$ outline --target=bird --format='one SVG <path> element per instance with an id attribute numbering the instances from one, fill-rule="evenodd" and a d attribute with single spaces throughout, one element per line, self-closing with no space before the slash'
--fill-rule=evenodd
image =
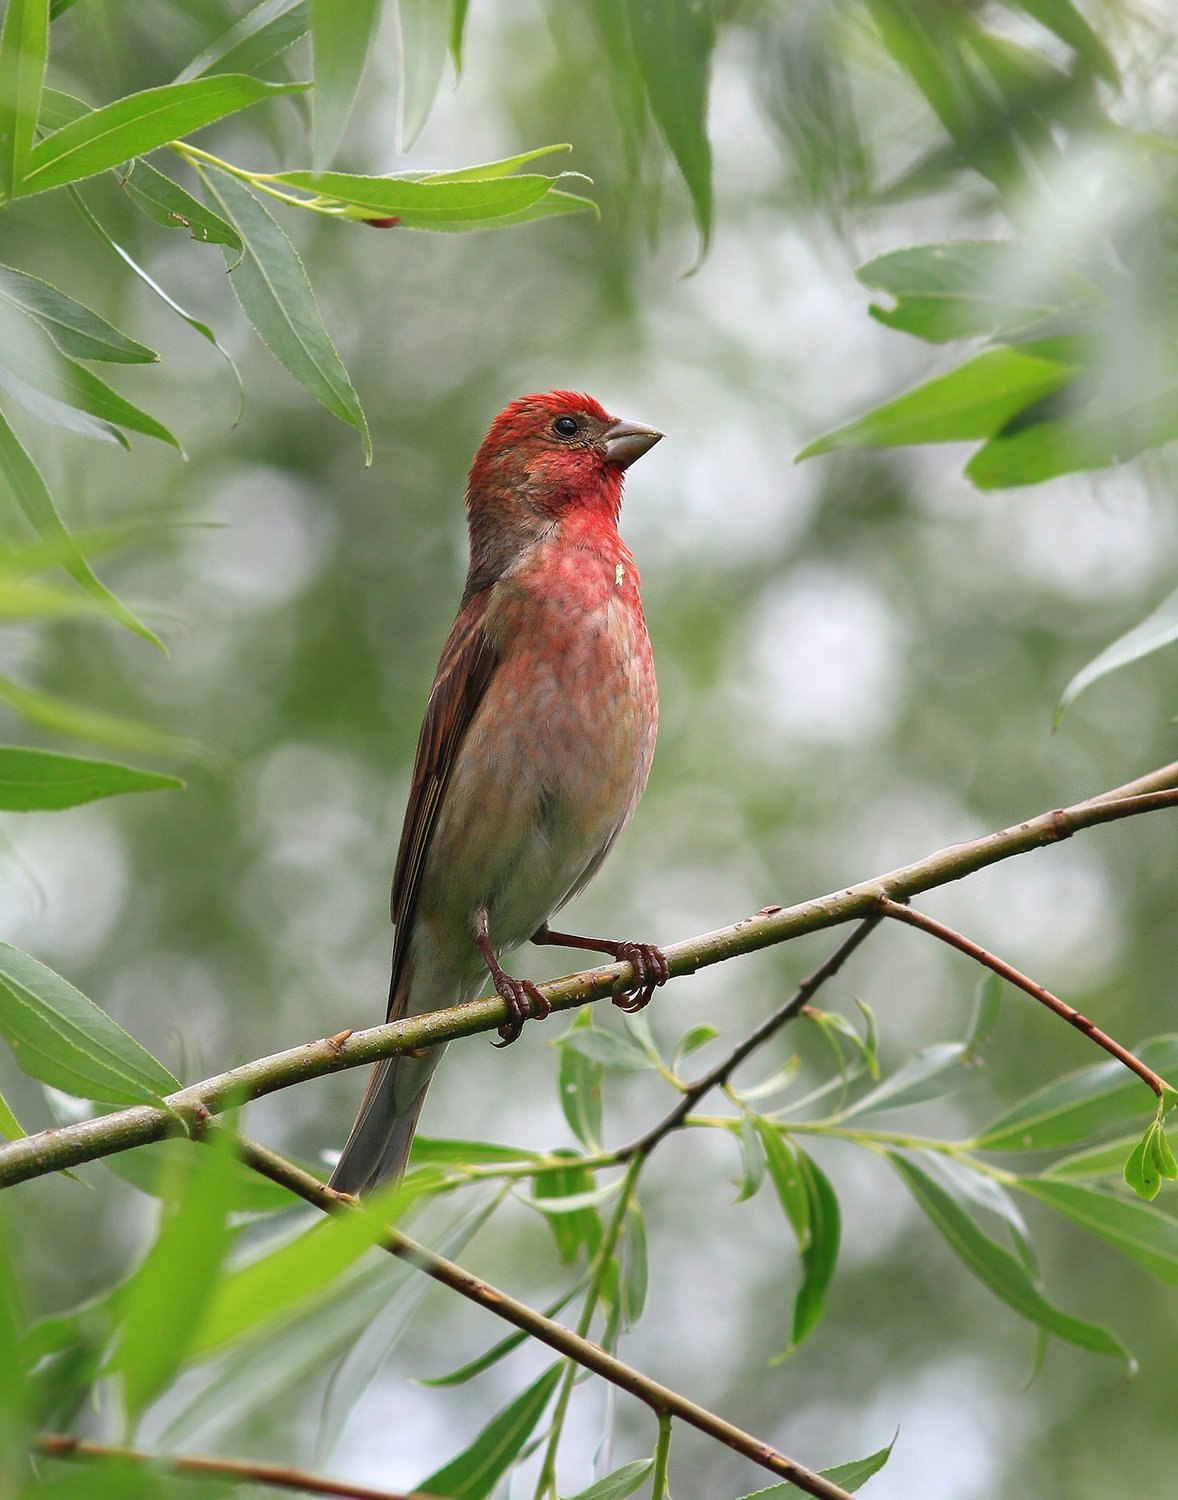
<path id="1" fill-rule="evenodd" d="M 495 419 L 474 458 L 465 492 L 469 539 L 469 567 L 461 604 L 441 656 L 421 726 L 392 886 L 391 914 L 395 929 L 387 1017 L 390 1021 L 451 1007 L 475 997 L 488 975 L 508 1009 L 497 1047 L 517 1040 L 527 1019 L 546 1017 L 550 1007 L 535 984 L 509 975 L 501 960 L 526 942 L 596 951 L 633 964 L 634 984 L 613 1002 L 628 1010 L 641 1009 L 669 976 L 668 960 L 657 945 L 554 932 L 548 921 L 591 880 L 634 812 L 647 783 L 657 735 L 658 694 L 636 566 L 618 531 L 624 472 L 664 436 L 655 428 L 613 417 L 590 395 L 555 389 L 514 399 Z M 403 1174 L 428 1086 L 445 1046 L 437 1046 L 378 1062 L 329 1185 L 340 1194 L 361 1195 Z"/>

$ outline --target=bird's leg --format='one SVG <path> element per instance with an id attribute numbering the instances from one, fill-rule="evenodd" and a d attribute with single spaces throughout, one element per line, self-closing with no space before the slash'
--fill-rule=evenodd
<path id="1" fill-rule="evenodd" d="M 525 1021 L 530 1018 L 543 1019 L 549 1015 L 551 1007 L 536 985 L 531 981 L 516 979 L 504 971 L 491 945 L 488 915 L 485 908 L 480 908 L 476 914 L 474 936 L 476 944 L 487 966 L 498 994 L 508 1006 L 510 1016 L 497 1030 L 502 1041 L 492 1044 L 502 1048 L 519 1038 Z"/>
<path id="2" fill-rule="evenodd" d="M 635 985 L 633 990 L 614 996 L 613 1004 L 628 1013 L 634 1013 L 644 1008 L 650 1001 L 656 988 L 667 982 L 670 976 L 668 960 L 660 948 L 652 944 L 585 937 L 554 931 L 545 923 L 531 938 L 532 944 L 563 946 L 607 954 L 617 960 L 631 963 L 635 971 Z"/>

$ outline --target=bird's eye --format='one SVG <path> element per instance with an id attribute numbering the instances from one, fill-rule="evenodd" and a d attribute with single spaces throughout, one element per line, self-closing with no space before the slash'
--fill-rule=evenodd
<path id="1" fill-rule="evenodd" d="M 554 431 L 563 437 L 574 437 L 580 430 L 580 424 L 576 419 L 570 416 L 561 416 L 556 418 L 553 424 Z"/>

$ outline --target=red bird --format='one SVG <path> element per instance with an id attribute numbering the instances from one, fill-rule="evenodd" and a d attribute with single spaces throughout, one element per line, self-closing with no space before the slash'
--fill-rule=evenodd
<path id="1" fill-rule="evenodd" d="M 589 882 L 634 811 L 647 780 L 657 732 L 657 692 L 636 567 L 617 530 L 625 470 L 663 436 L 651 427 L 615 419 L 588 395 L 556 391 L 522 397 L 497 416 L 475 457 L 466 489 L 471 562 L 462 603 L 442 654 L 421 730 L 392 889 L 395 935 L 388 1020 L 434 1011 L 474 998 L 488 973 L 511 1014 L 499 1030 L 503 1046 L 519 1037 L 525 1019 L 549 1012 L 536 986 L 506 974 L 499 959 L 527 941 L 595 950 L 634 963 L 636 991 L 614 1002 L 639 1009 L 668 977 L 667 959 L 655 946 L 553 933 L 547 920 Z M 357 1194 L 403 1172 L 429 1081 L 444 1048 L 378 1063 L 330 1185 Z"/>

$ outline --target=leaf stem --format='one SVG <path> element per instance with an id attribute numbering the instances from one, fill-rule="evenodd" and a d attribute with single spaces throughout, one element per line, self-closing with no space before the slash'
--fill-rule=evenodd
<path id="1" fill-rule="evenodd" d="M 669 1412 L 660 1413 L 658 1424 L 658 1434 L 654 1458 L 654 1467 L 651 1494 L 651 1500 L 671 1500 L 668 1484 L 668 1469 L 672 1430 L 672 1418 Z"/>

